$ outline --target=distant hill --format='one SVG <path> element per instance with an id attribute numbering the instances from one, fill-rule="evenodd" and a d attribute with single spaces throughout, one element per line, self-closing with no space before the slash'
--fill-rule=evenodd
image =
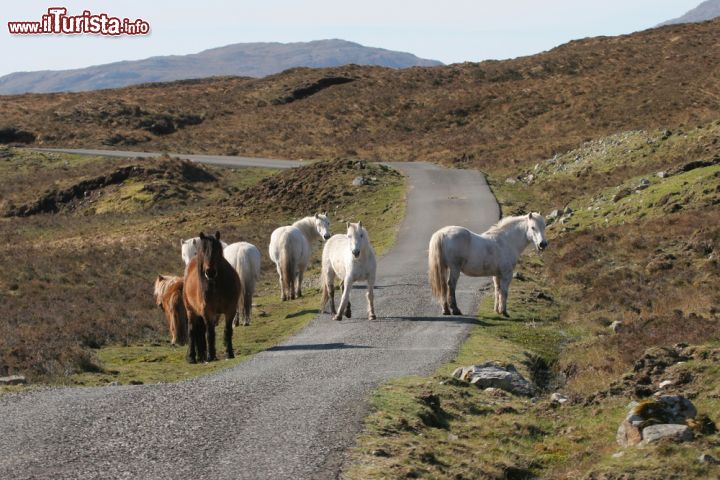
<path id="1" fill-rule="evenodd" d="M 442 62 L 419 58 L 413 54 L 369 47 L 343 40 L 333 39 L 294 43 L 240 43 L 207 50 L 194 54 L 178 56 L 159 56 L 136 61 L 124 61 L 78 69 L 54 71 L 18 72 L 0 77 L 0 94 L 39 93 L 70 91 L 86 91 L 121 87 L 150 82 L 158 82 L 232 75 L 251 77 L 262 77 L 280 72 L 293 67 L 335 67 L 350 64 L 382 66 L 393 68 L 404 68 L 416 66 L 441 66 Z"/>
<path id="2" fill-rule="evenodd" d="M 662 23 L 658 26 L 686 23 L 696 23 L 711 20 L 720 16 L 720 0 L 706 0 L 699 5 L 682 16 Z"/>
<path id="3" fill-rule="evenodd" d="M 682 125 L 698 125 L 718 120 L 718 99 L 720 95 L 720 19 L 709 22 L 669 26 L 617 37 L 599 37 L 574 41 L 540 54 L 509 60 L 458 64 L 428 68 L 392 69 L 374 66 L 347 66 L 324 69 L 297 68 L 261 78 L 225 77 L 141 85 L 118 89 L 76 93 L 32 94 L 3 97 L 0 121 L 0 143 L 22 143 L 28 145 L 223 154 L 227 153 L 274 158 L 308 159 L 344 157 L 395 160 L 427 160 L 485 169 L 502 165 L 515 172 L 518 165 L 533 165 L 589 140 L 628 130 L 666 128 L 678 132 Z"/>

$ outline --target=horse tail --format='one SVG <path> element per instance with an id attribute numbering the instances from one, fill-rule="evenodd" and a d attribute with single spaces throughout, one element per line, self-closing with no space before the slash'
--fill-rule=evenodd
<path id="1" fill-rule="evenodd" d="M 251 314 L 252 302 L 252 295 L 253 297 L 256 282 L 259 276 L 259 266 L 254 263 L 250 251 L 245 252 L 245 256 L 242 270 L 242 274 L 240 277 L 241 284 L 240 295 L 240 305 L 245 322 L 249 322 Z"/>
<path id="2" fill-rule="evenodd" d="M 176 284 L 172 285 L 167 293 L 168 297 L 168 303 L 170 307 L 168 313 L 171 326 L 171 331 L 174 331 L 175 337 L 175 343 L 181 345 L 186 345 L 188 338 L 188 318 L 183 296 L 183 282 L 179 280 Z"/>
<path id="3" fill-rule="evenodd" d="M 283 287 L 292 297 L 292 292 L 294 292 L 295 266 L 296 260 L 290 245 L 286 243 L 281 249 L 279 259 L 280 267 L 283 279 Z"/>
<path id="4" fill-rule="evenodd" d="M 430 242 L 428 255 L 429 277 L 429 281 L 431 288 L 433 297 L 441 303 L 445 302 L 447 295 L 447 272 L 448 268 L 443 253 L 443 243 L 444 233 L 440 231 L 433 233 Z"/>

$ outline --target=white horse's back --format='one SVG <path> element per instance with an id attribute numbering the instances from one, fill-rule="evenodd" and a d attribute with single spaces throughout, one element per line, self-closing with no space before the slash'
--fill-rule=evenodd
<path id="1" fill-rule="evenodd" d="M 527 216 L 507 217 L 482 234 L 475 233 L 463 227 L 451 226 L 442 228 L 434 233 L 430 241 L 428 255 L 429 279 L 433 295 L 443 306 L 443 314 L 461 315 L 456 303 L 455 290 L 460 273 L 473 277 L 492 276 L 495 286 L 495 311 L 507 315 L 507 294 L 513 270 L 521 253 L 530 243 L 534 243 L 538 251 L 543 249 L 548 245 L 544 235 L 545 221 L 539 214 L 531 213 Z"/>
<path id="2" fill-rule="evenodd" d="M 185 240 L 181 240 L 181 256 L 185 265 L 187 266 L 192 258 L 196 255 L 197 251 L 196 243 L 199 242 L 199 237 L 195 237 Z M 222 241 L 220 242 L 224 250 L 228 245 L 226 242 Z"/>
<path id="3" fill-rule="evenodd" d="M 275 263 L 279 278 L 282 301 L 302 296 L 302 282 L 304 273 L 308 266 L 311 258 L 313 242 L 322 239 L 330 238 L 329 230 L 330 222 L 325 214 L 317 214 L 313 217 L 306 217 L 288 226 L 279 227 L 273 231 L 268 249 L 270 259 Z"/>
<path id="4" fill-rule="evenodd" d="M 252 305 L 252 299 L 256 285 L 260 278 L 261 258 L 260 252 L 255 245 L 245 242 L 238 242 L 225 247 L 222 254 L 235 270 L 240 278 L 241 290 L 239 298 L 239 305 L 238 312 L 235 319 L 235 325 L 239 324 L 240 311 L 242 313 L 245 325 L 249 325 Z"/>

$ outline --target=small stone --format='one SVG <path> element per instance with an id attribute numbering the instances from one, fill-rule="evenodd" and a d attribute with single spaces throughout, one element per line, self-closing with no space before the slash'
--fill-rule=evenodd
<path id="1" fill-rule="evenodd" d="M 661 171 L 656 174 L 657 177 L 662 179 L 666 178 L 670 176 L 667 171 Z"/>
<path id="2" fill-rule="evenodd" d="M 567 403 L 569 400 L 569 398 L 559 393 L 556 392 L 551 395 L 550 400 L 553 403 L 562 405 L 563 404 Z"/>
<path id="3" fill-rule="evenodd" d="M 659 424 L 646 427 L 642 430 L 643 444 L 650 444 L 665 439 L 669 439 L 673 441 L 680 442 L 689 441 L 693 439 L 693 432 L 688 426 L 675 424 Z"/>
<path id="4" fill-rule="evenodd" d="M 713 456 L 707 453 L 704 453 L 699 456 L 698 460 L 700 463 L 715 464 L 720 464 L 720 460 L 719 460 Z"/>
<path id="5" fill-rule="evenodd" d="M 623 451 L 619 451 L 621 452 L 617 452 L 612 455 L 613 458 L 620 458 L 625 455 L 624 454 L 625 452 Z"/>
<path id="6" fill-rule="evenodd" d="M 370 453 L 374 456 L 379 457 L 389 457 L 390 455 L 387 451 L 381 448 L 374 450 Z"/>
<path id="7" fill-rule="evenodd" d="M 669 386 L 672 386 L 674 382 L 671 380 L 663 380 L 665 381 L 661 381 L 658 386 L 661 389 L 665 388 Z"/>
<path id="8" fill-rule="evenodd" d="M 617 202 L 626 197 L 632 193 L 631 190 L 627 189 L 628 188 L 623 188 L 614 195 L 612 199 L 613 202 Z"/>
<path id="9" fill-rule="evenodd" d="M 608 328 L 617 334 L 618 333 L 623 329 L 623 323 L 622 321 L 618 321 L 616 320 L 611 323 Z"/>
<path id="10" fill-rule="evenodd" d="M 109 382 L 108 386 L 119 386 L 121 385 L 120 382 L 116 381 L 114 381 L 110 383 Z"/>
<path id="11" fill-rule="evenodd" d="M 643 178 L 643 179 L 640 180 L 640 182 L 636 188 L 636 190 L 643 190 L 649 187 L 650 185 L 650 183 L 648 179 Z"/>
<path id="12" fill-rule="evenodd" d="M 18 385 L 27 383 L 26 377 L 22 375 L 10 375 L 12 376 L 0 377 L 0 385 Z"/>
<path id="13" fill-rule="evenodd" d="M 507 184 L 508 184 L 512 185 L 517 183 L 517 180 L 515 178 L 509 177 L 505 180 L 506 185 Z"/>
<path id="14" fill-rule="evenodd" d="M 569 216 L 573 214 L 573 209 L 569 206 L 564 209 L 564 215 Z"/>
<path id="15" fill-rule="evenodd" d="M 367 178 L 360 176 L 353 178 L 352 185 L 355 186 L 363 186 L 368 184 L 369 182 Z"/>
<path id="16" fill-rule="evenodd" d="M 459 439 L 458 435 L 450 433 L 448 435 L 448 440 L 451 441 L 457 441 Z"/>

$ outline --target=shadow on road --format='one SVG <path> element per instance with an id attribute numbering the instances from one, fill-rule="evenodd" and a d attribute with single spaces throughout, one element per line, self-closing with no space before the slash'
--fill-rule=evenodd
<path id="1" fill-rule="evenodd" d="M 370 346 L 360 345 L 355 345 L 343 343 L 326 343 L 324 344 L 309 344 L 287 345 L 275 346 L 266 350 L 269 351 L 282 351 L 305 350 L 316 350 L 320 351 L 329 350 L 358 349 L 374 348 Z"/>

